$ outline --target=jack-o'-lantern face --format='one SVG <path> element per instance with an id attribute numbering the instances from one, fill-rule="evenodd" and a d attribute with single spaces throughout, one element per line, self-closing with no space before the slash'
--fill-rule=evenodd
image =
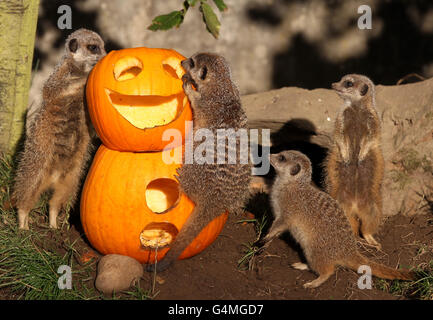
<path id="1" fill-rule="evenodd" d="M 185 58 L 174 50 L 146 48 L 142 47 L 112 51 L 95 66 L 89 77 L 86 93 L 90 116 L 96 130 L 104 145 L 112 149 L 122 151 L 160 151 L 171 141 L 162 141 L 162 136 L 165 130 L 174 128 L 180 131 L 184 138 L 185 128 L 185 121 L 192 120 L 192 114 L 188 100 L 183 91 L 181 77 L 185 73 L 180 63 Z"/>

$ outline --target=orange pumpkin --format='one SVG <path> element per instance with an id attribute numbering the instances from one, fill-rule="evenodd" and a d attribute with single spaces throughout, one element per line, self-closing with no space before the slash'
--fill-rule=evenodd
<path id="1" fill-rule="evenodd" d="M 112 51 L 97 63 L 89 75 L 86 91 L 87 102 L 91 119 L 97 133 L 105 146 L 113 150 L 126 151 L 161 151 L 171 141 L 162 141 L 163 132 L 167 129 L 179 129 L 184 139 L 185 131 L 185 121 L 192 120 L 192 112 L 188 100 L 183 91 L 181 77 L 185 72 L 179 63 L 186 58 L 173 50 L 140 47 Z"/>
<path id="2" fill-rule="evenodd" d="M 116 253 L 130 256 L 143 263 L 154 262 L 156 251 L 158 260 L 164 256 L 168 249 L 163 247 L 169 244 L 175 237 L 193 210 L 195 204 L 184 194 L 179 194 L 178 182 L 175 178 L 176 170 L 181 164 L 164 164 L 162 156 L 164 152 L 174 152 L 178 149 L 167 150 L 162 152 L 143 153 L 118 152 L 101 145 L 96 154 L 84 186 L 81 199 L 81 220 L 86 235 L 91 244 L 100 252 L 104 254 Z M 202 251 L 214 241 L 221 231 L 227 219 L 228 213 L 222 213 L 200 232 L 196 238 L 184 251 L 179 258 L 182 259 L 190 257 Z M 181 152 L 176 153 L 181 157 Z"/>

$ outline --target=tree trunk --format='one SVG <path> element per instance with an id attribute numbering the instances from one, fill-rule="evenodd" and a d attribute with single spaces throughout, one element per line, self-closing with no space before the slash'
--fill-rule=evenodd
<path id="1" fill-rule="evenodd" d="M 383 185 L 384 215 L 393 215 L 399 213 L 408 214 L 432 212 L 433 206 L 433 78 L 418 83 L 394 86 L 376 86 L 376 98 L 377 108 L 382 120 L 382 148 L 385 160 L 385 177 Z M 280 146 L 280 150 L 287 146 L 294 146 L 293 142 L 302 141 L 327 149 L 333 142 L 332 137 L 335 117 L 344 104 L 333 90 L 325 89 L 308 90 L 297 88 L 283 88 L 267 92 L 243 96 L 242 101 L 252 128 L 270 128 L 272 133 L 271 138 L 273 146 Z M 260 180 L 256 178 L 254 186 L 262 187 Z M 321 167 L 319 162 L 315 167 Z M 314 152 L 309 155 L 314 157 Z"/>
<path id="2" fill-rule="evenodd" d="M 25 117 L 28 101 L 28 95 L 31 77 L 31 71 L 39 0 L 1 0 L 0 3 L 0 151 L 13 152 L 19 139 L 23 132 Z"/>

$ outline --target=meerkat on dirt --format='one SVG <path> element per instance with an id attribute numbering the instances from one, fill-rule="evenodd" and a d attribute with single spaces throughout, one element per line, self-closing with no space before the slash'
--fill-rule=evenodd
<path id="1" fill-rule="evenodd" d="M 73 200 L 76 196 L 84 166 L 89 157 L 89 148 L 93 129 L 84 102 L 86 81 L 89 73 L 93 66 L 106 54 L 103 41 L 97 33 L 84 29 L 80 29 L 67 36 L 65 47 L 65 52 L 61 60 L 45 83 L 43 89 L 43 101 L 30 122 L 24 145 L 24 150 L 21 155 L 14 183 L 12 197 L 18 210 L 19 229 L 29 229 L 29 213 L 36 203 L 43 192 L 49 189 L 54 190 L 49 203 L 49 224 L 51 228 L 57 228 L 57 216 L 60 210 L 69 200 Z"/>
<path id="2" fill-rule="evenodd" d="M 181 191 L 185 193 L 195 204 L 195 208 L 174 240 L 164 258 L 156 264 L 157 271 L 162 271 L 175 261 L 184 250 L 207 224 L 216 217 L 227 211 L 231 213 L 240 211 L 248 197 L 252 166 L 247 155 L 246 164 L 242 164 L 240 160 L 242 156 L 239 151 L 240 138 L 236 135 L 236 145 L 225 144 L 225 163 L 219 164 L 215 161 L 217 152 L 213 156 L 214 164 L 185 163 L 178 171 L 178 179 Z M 218 129 L 231 129 L 238 130 L 247 128 L 247 117 L 241 105 L 239 92 L 231 77 L 230 69 L 225 59 L 221 56 L 209 53 L 199 53 L 186 60 L 182 61 L 182 66 L 186 72 L 182 78 L 184 90 L 191 104 L 194 124 L 193 137 L 199 129 L 209 129 L 216 138 Z M 232 152 L 235 146 L 237 155 L 234 165 L 227 162 L 227 156 Z M 153 271 L 156 265 L 149 265 L 148 271 Z M 200 142 L 193 141 L 194 150 Z"/>
<path id="3" fill-rule="evenodd" d="M 380 278 L 410 280 L 414 279 L 415 274 L 410 271 L 399 271 L 374 262 L 360 254 L 357 248 L 357 242 L 347 218 L 335 199 L 311 184 L 312 169 L 310 160 L 303 154 L 297 151 L 285 151 L 278 154 L 271 155 L 271 163 L 276 171 L 277 175 L 271 190 L 270 197 L 275 219 L 268 233 L 262 241 L 265 246 L 273 239 L 285 231 L 289 231 L 296 241 L 300 244 L 308 264 L 296 263 L 291 266 L 301 270 L 306 270 L 310 268 L 320 276 L 316 279 L 305 284 L 304 288 L 314 288 L 319 286 L 327 280 L 334 272 L 337 266 L 342 266 L 357 271 L 360 265 L 370 266 L 372 274 Z"/>
<path id="4" fill-rule="evenodd" d="M 333 138 L 335 143 L 330 149 L 325 162 L 326 182 L 327 192 L 340 204 L 347 216 L 355 235 L 361 235 L 369 243 L 379 248 L 380 246 L 373 236 L 378 230 L 382 220 L 382 185 L 384 173 L 384 161 L 381 146 L 381 122 L 376 108 L 375 97 L 375 88 L 373 82 L 365 76 L 354 74 L 343 76 L 339 83 L 335 83 L 331 86 L 344 101 L 344 105 L 336 118 Z"/>

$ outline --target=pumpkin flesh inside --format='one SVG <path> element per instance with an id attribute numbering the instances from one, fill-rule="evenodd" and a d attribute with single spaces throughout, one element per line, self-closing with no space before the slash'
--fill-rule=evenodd
<path id="1" fill-rule="evenodd" d="M 178 182 L 172 179 L 163 178 L 159 178 L 152 181 L 147 185 L 145 193 L 146 204 L 150 210 L 151 210 L 155 213 L 162 213 L 168 210 L 173 209 L 179 200 L 180 196 Z"/>
<path id="2" fill-rule="evenodd" d="M 160 178 L 152 181 L 147 185 L 145 193 L 146 204 L 150 210 L 158 214 L 164 213 L 174 208 L 178 202 L 180 197 L 179 187 L 176 180 L 164 178 Z M 140 234 L 140 242 L 143 247 L 154 248 L 160 248 L 169 245 L 174 239 L 178 232 L 176 227 L 173 224 L 165 222 L 160 222 L 156 223 L 152 223 L 146 226 Z"/>
<path id="3" fill-rule="evenodd" d="M 111 104 L 119 113 L 125 119 L 134 126 L 141 129 L 152 128 L 158 126 L 162 126 L 174 121 L 186 105 L 188 100 L 183 93 L 169 96 L 141 95 L 124 95 L 109 89 L 104 89 Z"/>
<path id="4" fill-rule="evenodd" d="M 145 248 L 149 248 L 153 249 L 158 248 L 162 248 L 168 246 L 174 239 L 178 233 L 178 230 L 173 224 L 165 222 L 156 222 L 148 224 L 140 234 L 140 241 L 141 245 Z"/>

